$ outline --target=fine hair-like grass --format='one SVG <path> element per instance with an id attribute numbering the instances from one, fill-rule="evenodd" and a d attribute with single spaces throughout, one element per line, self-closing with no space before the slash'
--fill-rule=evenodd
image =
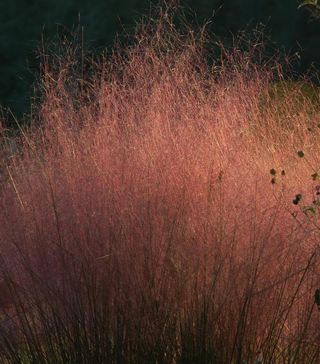
<path id="1" fill-rule="evenodd" d="M 71 47 L 53 64 L 44 62 L 41 83 L 41 97 L 28 129 L 20 127 L 15 153 L 8 152 L 4 130 L 2 140 L 0 209 L 1 275 L 0 294 L 6 295 L 1 306 L 0 337 L 0 363 L 214 363 L 289 363 L 310 364 L 319 362 L 319 313 L 314 302 L 314 293 L 319 284 L 319 228 L 290 202 L 295 193 L 308 194 L 312 187 L 309 162 L 319 166 L 318 107 L 298 88 L 282 89 L 281 99 L 269 94 L 275 82 L 282 82 L 281 66 L 276 62 L 265 62 L 256 56 L 257 48 L 253 43 L 249 53 L 222 50 L 220 60 L 209 65 L 206 61 L 206 38 L 204 29 L 197 35 L 190 30 L 180 33 L 174 28 L 170 12 L 164 11 L 158 21 L 143 22 L 133 45 L 92 62 L 85 74 Z M 296 155 L 297 150 L 313 151 L 307 162 Z M 272 185 L 269 170 L 285 171 Z"/>

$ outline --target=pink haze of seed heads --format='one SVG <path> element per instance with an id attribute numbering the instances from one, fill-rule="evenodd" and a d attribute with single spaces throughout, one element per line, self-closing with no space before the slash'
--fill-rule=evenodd
<path id="1" fill-rule="evenodd" d="M 314 292 L 319 283 L 318 225 L 290 202 L 296 193 L 306 196 L 313 190 L 310 165 L 319 165 L 320 148 L 318 138 L 319 111 L 297 84 L 284 90 L 280 98 L 273 98 L 268 91 L 277 83 L 285 85 L 281 65 L 276 61 L 263 61 L 257 43 L 248 43 L 248 53 L 240 52 L 237 43 L 231 52 L 220 47 L 220 58 L 212 65 L 206 63 L 206 30 L 196 34 L 186 30 L 183 36 L 174 27 L 169 14 L 157 21 L 142 22 L 134 46 L 115 49 L 112 55 L 93 60 L 78 61 L 76 48 L 67 47 L 62 57 L 53 56 L 53 64 L 47 61 L 42 64 L 41 95 L 29 127 L 21 128 L 16 142 L 17 152 L 8 158 L 5 148 L 7 134 L 3 129 L 2 143 L 0 209 L 1 272 L 19 285 L 18 299 L 15 303 L 4 281 L 0 281 L 0 308 L 13 307 L 17 315 L 9 330 L 1 326 L 0 358 L 16 363 L 16 353 L 25 350 L 28 356 L 62 358 L 67 350 L 75 361 L 122 363 L 212 363 L 253 362 L 257 357 L 273 364 L 280 352 L 286 363 L 317 363 L 319 359 L 319 314 L 314 306 Z M 81 78 L 77 72 L 84 62 L 90 71 Z M 297 157 L 296 150 L 303 150 L 309 161 Z M 272 167 L 275 171 L 275 184 L 270 184 Z"/>

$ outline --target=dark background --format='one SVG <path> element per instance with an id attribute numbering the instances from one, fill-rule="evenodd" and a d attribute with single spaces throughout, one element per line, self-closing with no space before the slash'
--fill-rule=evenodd
<path id="1" fill-rule="evenodd" d="M 128 33 L 133 31 L 135 22 L 141 15 L 149 12 L 151 5 L 151 0 L 0 0 L 0 105 L 4 108 L 9 108 L 16 116 L 21 117 L 23 113 L 28 111 L 34 76 L 39 67 L 39 58 L 37 53 L 42 37 L 47 41 L 53 38 L 59 28 L 71 29 L 79 24 L 84 27 L 85 44 L 99 52 L 106 47 L 111 47 L 117 33 L 122 33 L 124 27 Z M 292 53 L 299 52 L 301 58 L 297 69 L 300 74 L 306 72 L 311 65 L 320 66 L 320 20 L 313 22 L 307 9 L 298 9 L 299 2 L 295 0 L 182 0 L 181 5 L 187 7 L 191 20 L 199 24 L 212 17 L 214 10 L 216 10 L 211 28 L 215 35 L 227 41 L 240 30 L 253 28 L 260 23 L 265 24 L 267 32 L 278 47 Z"/>

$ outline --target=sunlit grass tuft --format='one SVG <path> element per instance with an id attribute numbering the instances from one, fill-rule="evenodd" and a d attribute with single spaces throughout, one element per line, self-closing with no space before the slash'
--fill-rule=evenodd
<path id="1" fill-rule="evenodd" d="M 319 285 L 319 229 L 291 201 L 298 193 L 305 197 L 314 188 L 309 164 L 319 165 L 319 149 L 317 123 L 318 105 L 293 84 L 284 83 L 280 65 L 256 57 L 257 47 L 249 54 L 222 50 L 220 59 L 212 65 L 206 63 L 206 37 L 204 29 L 197 35 L 187 29 L 181 34 L 174 28 L 170 12 L 163 12 L 159 20 L 142 23 L 134 45 L 125 49 L 117 48 L 113 54 L 91 62 L 76 59 L 73 48 L 68 48 L 64 56 L 43 64 L 41 96 L 29 128 L 20 132 L 13 155 L 3 146 L 0 205 L 1 275 L 10 295 L 10 305 L 2 309 L 0 327 L 0 356 L 3 363 L 256 363 L 319 363 L 319 314 L 313 295 Z M 281 96 L 269 93 L 279 85 L 289 86 L 281 88 Z M 304 151 L 309 159 L 299 158 L 297 151 Z M 81 72 L 84 63 L 88 73 Z"/>

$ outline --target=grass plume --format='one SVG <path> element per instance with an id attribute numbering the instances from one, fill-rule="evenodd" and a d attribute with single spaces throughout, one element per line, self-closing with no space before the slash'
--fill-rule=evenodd
<path id="1" fill-rule="evenodd" d="M 278 61 L 263 60 L 257 44 L 252 43 L 246 53 L 235 47 L 231 52 L 221 48 L 221 57 L 212 63 L 207 62 L 207 36 L 204 28 L 196 34 L 187 27 L 181 32 L 174 27 L 171 11 L 163 10 L 156 20 L 142 21 L 133 45 L 124 48 L 116 47 L 113 53 L 95 60 L 78 59 L 74 48 L 66 47 L 63 57 L 53 56 L 55 62 L 43 61 L 40 88 L 41 96 L 30 124 L 15 140 L 16 151 L 12 154 L 6 145 L 6 133 L 2 130 L 0 213 L 1 277 L 13 304 L 2 308 L 0 327 L 0 357 L 2 363 L 231 363 L 308 363 L 319 363 L 319 313 L 314 302 L 314 293 L 319 285 L 319 229 L 290 201 L 297 192 L 305 196 L 312 188 L 310 164 L 319 165 L 318 125 L 319 121 L 319 92 L 314 87 L 311 99 L 299 84 L 286 83 Z M 309 157 L 308 161 L 296 155 L 302 149 Z M 271 184 L 270 168 L 277 182 Z"/>

